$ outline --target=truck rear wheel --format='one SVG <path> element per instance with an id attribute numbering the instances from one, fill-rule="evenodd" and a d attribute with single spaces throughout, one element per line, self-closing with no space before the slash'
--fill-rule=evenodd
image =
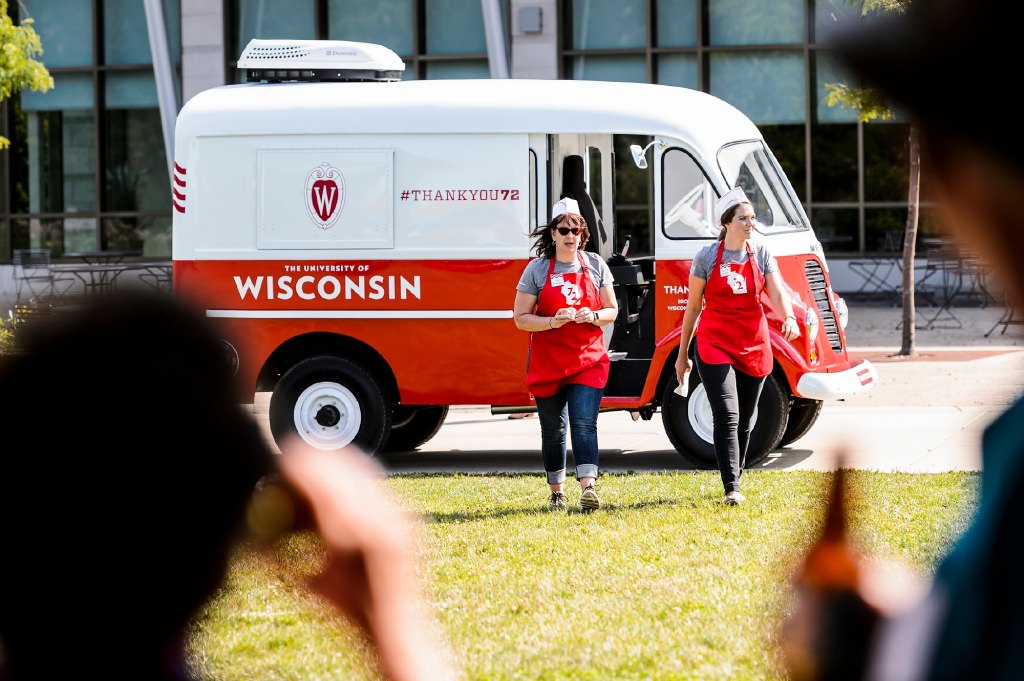
<path id="1" fill-rule="evenodd" d="M 376 380 L 358 365 L 348 360 L 332 356 L 318 356 L 303 360 L 284 373 L 272 393 L 269 410 L 271 431 L 279 446 L 290 436 L 296 434 L 312 446 L 324 450 L 336 450 L 353 442 L 369 454 L 375 454 L 381 450 L 390 429 L 391 408 Z"/>
<path id="2" fill-rule="evenodd" d="M 695 467 L 703 469 L 715 469 L 717 465 L 713 441 L 713 414 L 698 371 L 690 371 L 688 397 L 681 397 L 674 392 L 678 382 L 673 376 L 667 383 L 662 398 L 661 411 L 666 433 L 676 450 Z M 775 375 L 771 373 L 766 379 L 754 416 L 754 421 L 747 453 L 746 467 L 751 467 L 763 461 L 771 451 L 778 447 L 788 422 L 788 396 Z"/>
<path id="3" fill-rule="evenodd" d="M 382 450 L 391 452 L 404 451 L 412 451 L 425 443 L 435 436 L 440 429 L 449 411 L 449 406 L 397 407 L 393 412 L 390 433 Z"/>

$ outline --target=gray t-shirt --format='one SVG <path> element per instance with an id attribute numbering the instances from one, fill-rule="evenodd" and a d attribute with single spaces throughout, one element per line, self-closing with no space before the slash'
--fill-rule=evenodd
<path id="1" fill-rule="evenodd" d="M 698 251 L 694 257 L 691 269 L 691 274 L 707 281 L 717 256 L 717 252 L 720 242 L 717 240 Z M 778 270 L 777 262 L 763 243 L 755 241 L 749 241 L 759 267 L 762 273 L 766 275 Z M 722 263 L 731 263 L 744 264 L 749 259 L 745 245 L 742 249 L 738 250 L 723 249 Z"/>
<path id="2" fill-rule="evenodd" d="M 538 297 L 546 281 L 550 260 L 546 257 L 538 257 L 530 261 L 524 271 L 520 281 L 517 286 L 517 290 Z M 589 251 L 582 254 L 587 264 L 588 272 L 598 290 L 613 283 L 613 278 L 607 263 L 597 254 Z M 573 262 L 565 263 L 556 260 L 554 270 L 555 274 L 564 273 L 578 273 L 580 269 L 580 264 L 577 258 Z"/>

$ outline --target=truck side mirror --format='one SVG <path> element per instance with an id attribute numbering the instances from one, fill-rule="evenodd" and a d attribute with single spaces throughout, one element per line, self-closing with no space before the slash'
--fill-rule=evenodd
<path id="1" fill-rule="evenodd" d="M 639 145 L 630 145 L 630 149 L 635 165 L 642 170 L 647 168 L 648 164 L 646 160 L 646 152 L 655 145 L 665 148 L 666 144 L 658 140 L 654 140 L 644 147 L 640 147 Z"/>
<path id="2" fill-rule="evenodd" d="M 646 169 L 648 166 L 645 155 L 645 149 L 638 145 L 635 144 L 630 146 L 630 150 L 635 164 L 639 169 Z"/>

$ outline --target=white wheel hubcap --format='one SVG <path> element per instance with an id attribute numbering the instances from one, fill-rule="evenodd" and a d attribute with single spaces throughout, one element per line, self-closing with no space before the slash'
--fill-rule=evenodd
<path id="1" fill-rule="evenodd" d="M 701 439 L 710 444 L 714 443 L 714 427 L 713 414 L 703 382 L 701 383 L 690 393 L 687 403 L 687 418 L 692 429 Z M 756 422 L 758 412 L 756 406 L 751 421 L 751 429 Z"/>
<path id="2" fill-rule="evenodd" d="M 338 449 L 352 442 L 358 433 L 361 423 L 361 410 L 358 400 L 350 390 L 341 384 L 330 382 L 320 382 L 311 385 L 304 390 L 296 400 L 293 412 L 294 424 L 299 435 L 309 444 L 319 449 L 328 450 Z"/>

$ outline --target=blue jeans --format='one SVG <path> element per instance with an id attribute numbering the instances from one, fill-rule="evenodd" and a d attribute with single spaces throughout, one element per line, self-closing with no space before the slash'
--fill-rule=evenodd
<path id="1" fill-rule="evenodd" d="M 604 389 L 577 384 L 569 384 L 562 387 L 553 397 L 535 397 L 541 429 L 542 453 L 548 484 L 559 484 L 565 481 L 566 458 L 566 429 L 568 424 L 571 429 L 572 448 L 577 478 L 598 477 L 598 465 L 597 418 Z"/>

